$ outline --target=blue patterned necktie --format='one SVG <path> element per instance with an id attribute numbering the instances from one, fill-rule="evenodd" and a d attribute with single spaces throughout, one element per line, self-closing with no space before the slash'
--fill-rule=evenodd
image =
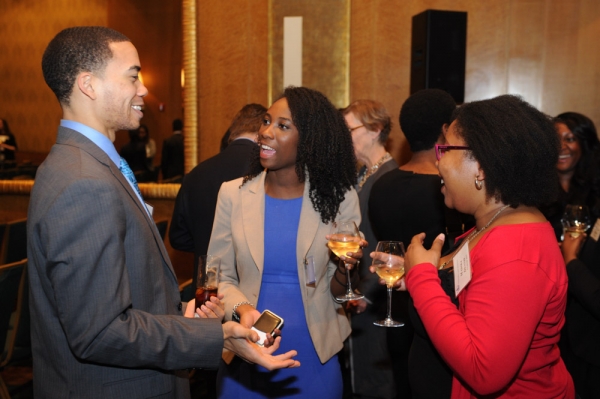
<path id="1" fill-rule="evenodd" d="M 132 184 L 135 189 L 141 198 L 143 198 L 142 196 L 136 180 L 133 172 L 124 158 L 123 159 L 121 156 L 119 169 L 123 174 Z"/>

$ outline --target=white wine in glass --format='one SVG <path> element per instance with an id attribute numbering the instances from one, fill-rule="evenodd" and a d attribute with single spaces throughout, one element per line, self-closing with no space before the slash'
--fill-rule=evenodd
<path id="1" fill-rule="evenodd" d="M 591 220 L 588 207 L 584 205 L 566 205 L 565 212 L 561 220 L 565 232 L 570 234 L 573 238 L 577 238 L 581 234 L 585 233 L 591 226 Z M 562 237 L 564 238 L 564 232 Z"/>
<path id="2" fill-rule="evenodd" d="M 386 261 L 374 259 L 372 265 L 375 267 L 377 275 L 386 282 L 387 290 L 387 314 L 385 319 L 373 323 L 376 325 L 386 327 L 403 327 L 404 323 L 393 320 L 391 316 L 391 311 L 392 289 L 393 285 L 405 275 L 403 259 L 405 254 L 403 243 L 398 241 L 379 241 L 374 252 L 381 252 L 389 255 Z M 397 255 L 396 259 L 391 255 Z"/>
<path id="3" fill-rule="evenodd" d="M 353 221 L 339 221 L 335 231 L 331 236 L 327 245 L 334 254 L 339 257 L 344 256 L 349 252 L 355 252 L 359 250 L 361 237 L 358 229 L 356 225 Z M 350 271 L 344 263 L 347 280 L 347 289 L 345 294 L 337 296 L 336 299 L 340 301 L 358 300 L 364 298 L 364 295 L 357 294 L 352 290 L 351 283 Z M 343 263 L 341 258 L 339 263 Z"/>

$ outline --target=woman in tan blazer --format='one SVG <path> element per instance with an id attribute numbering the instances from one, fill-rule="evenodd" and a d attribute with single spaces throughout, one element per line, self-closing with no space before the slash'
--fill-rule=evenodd
<path id="1" fill-rule="evenodd" d="M 223 362 L 219 370 L 218 389 L 220 397 L 267 397 L 272 395 L 328 398 L 339 398 L 342 394 L 342 377 L 337 355 L 350 332 L 350 327 L 341 305 L 335 301 L 334 294 L 343 293 L 346 282 L 343 267 L 339 269 L 327 246 L 327 235 L 331 234 L 336 221 L 351 220 L 361 223 L 357 195 L 353 188 L 356 178 L 355 159 L 350 135 L 342 115 L 321 93 L 305 88 L 289 87 L 267 112 L 258 136 L 260 156 L 256 155 L 256 162 L 260 161 L 263 171 L 223 184 L 220 191 L 208 254 L 221 256 L 221 280 L 218 291 L 224 295 L 226 318 L 239 318 L 242 325 L 252 326 L 263 310 L 269 309 L 284 319 L 280 352 L 296 349 L 301 367 L 284 372 L 269 372 L 235 358 L 228 366 Z M 353 264 L 363 255 L 361 251 L 342 258 L 345 262 Z"/>

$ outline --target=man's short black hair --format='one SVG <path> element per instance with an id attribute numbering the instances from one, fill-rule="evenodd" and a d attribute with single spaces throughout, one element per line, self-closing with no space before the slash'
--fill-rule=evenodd
<path id="1" fill-rule="evenodd" d="M 113 54 L 110 48 L 110 43 L 130 41 L 126 36 L 110 28 L 98 26 L 83 26 L 64 29 L 53 38 L 48 45 L 42 57 L 42 68 L 45 81 L 54 93 L 61 104 L 69 105 L 70 97 L 77 75 L 82 72 L 102 72 Z"/>
<path id="2" fill-rule="evenodd" d="M 180 119 L 174 119 L 172 123 L 172 130 L 175 131 L 179 131 L 183 130 L 183 121 Z"/>

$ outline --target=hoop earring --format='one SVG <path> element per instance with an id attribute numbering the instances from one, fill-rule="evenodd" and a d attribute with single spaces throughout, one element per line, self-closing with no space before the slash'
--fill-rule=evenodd
<path id="1" fill-rule="evenodd" d="M 483 181 L 478 180 L 478 175 L 475 180 L 475 186 L 477 190 L 481 190 L 483 187 Z"/>

